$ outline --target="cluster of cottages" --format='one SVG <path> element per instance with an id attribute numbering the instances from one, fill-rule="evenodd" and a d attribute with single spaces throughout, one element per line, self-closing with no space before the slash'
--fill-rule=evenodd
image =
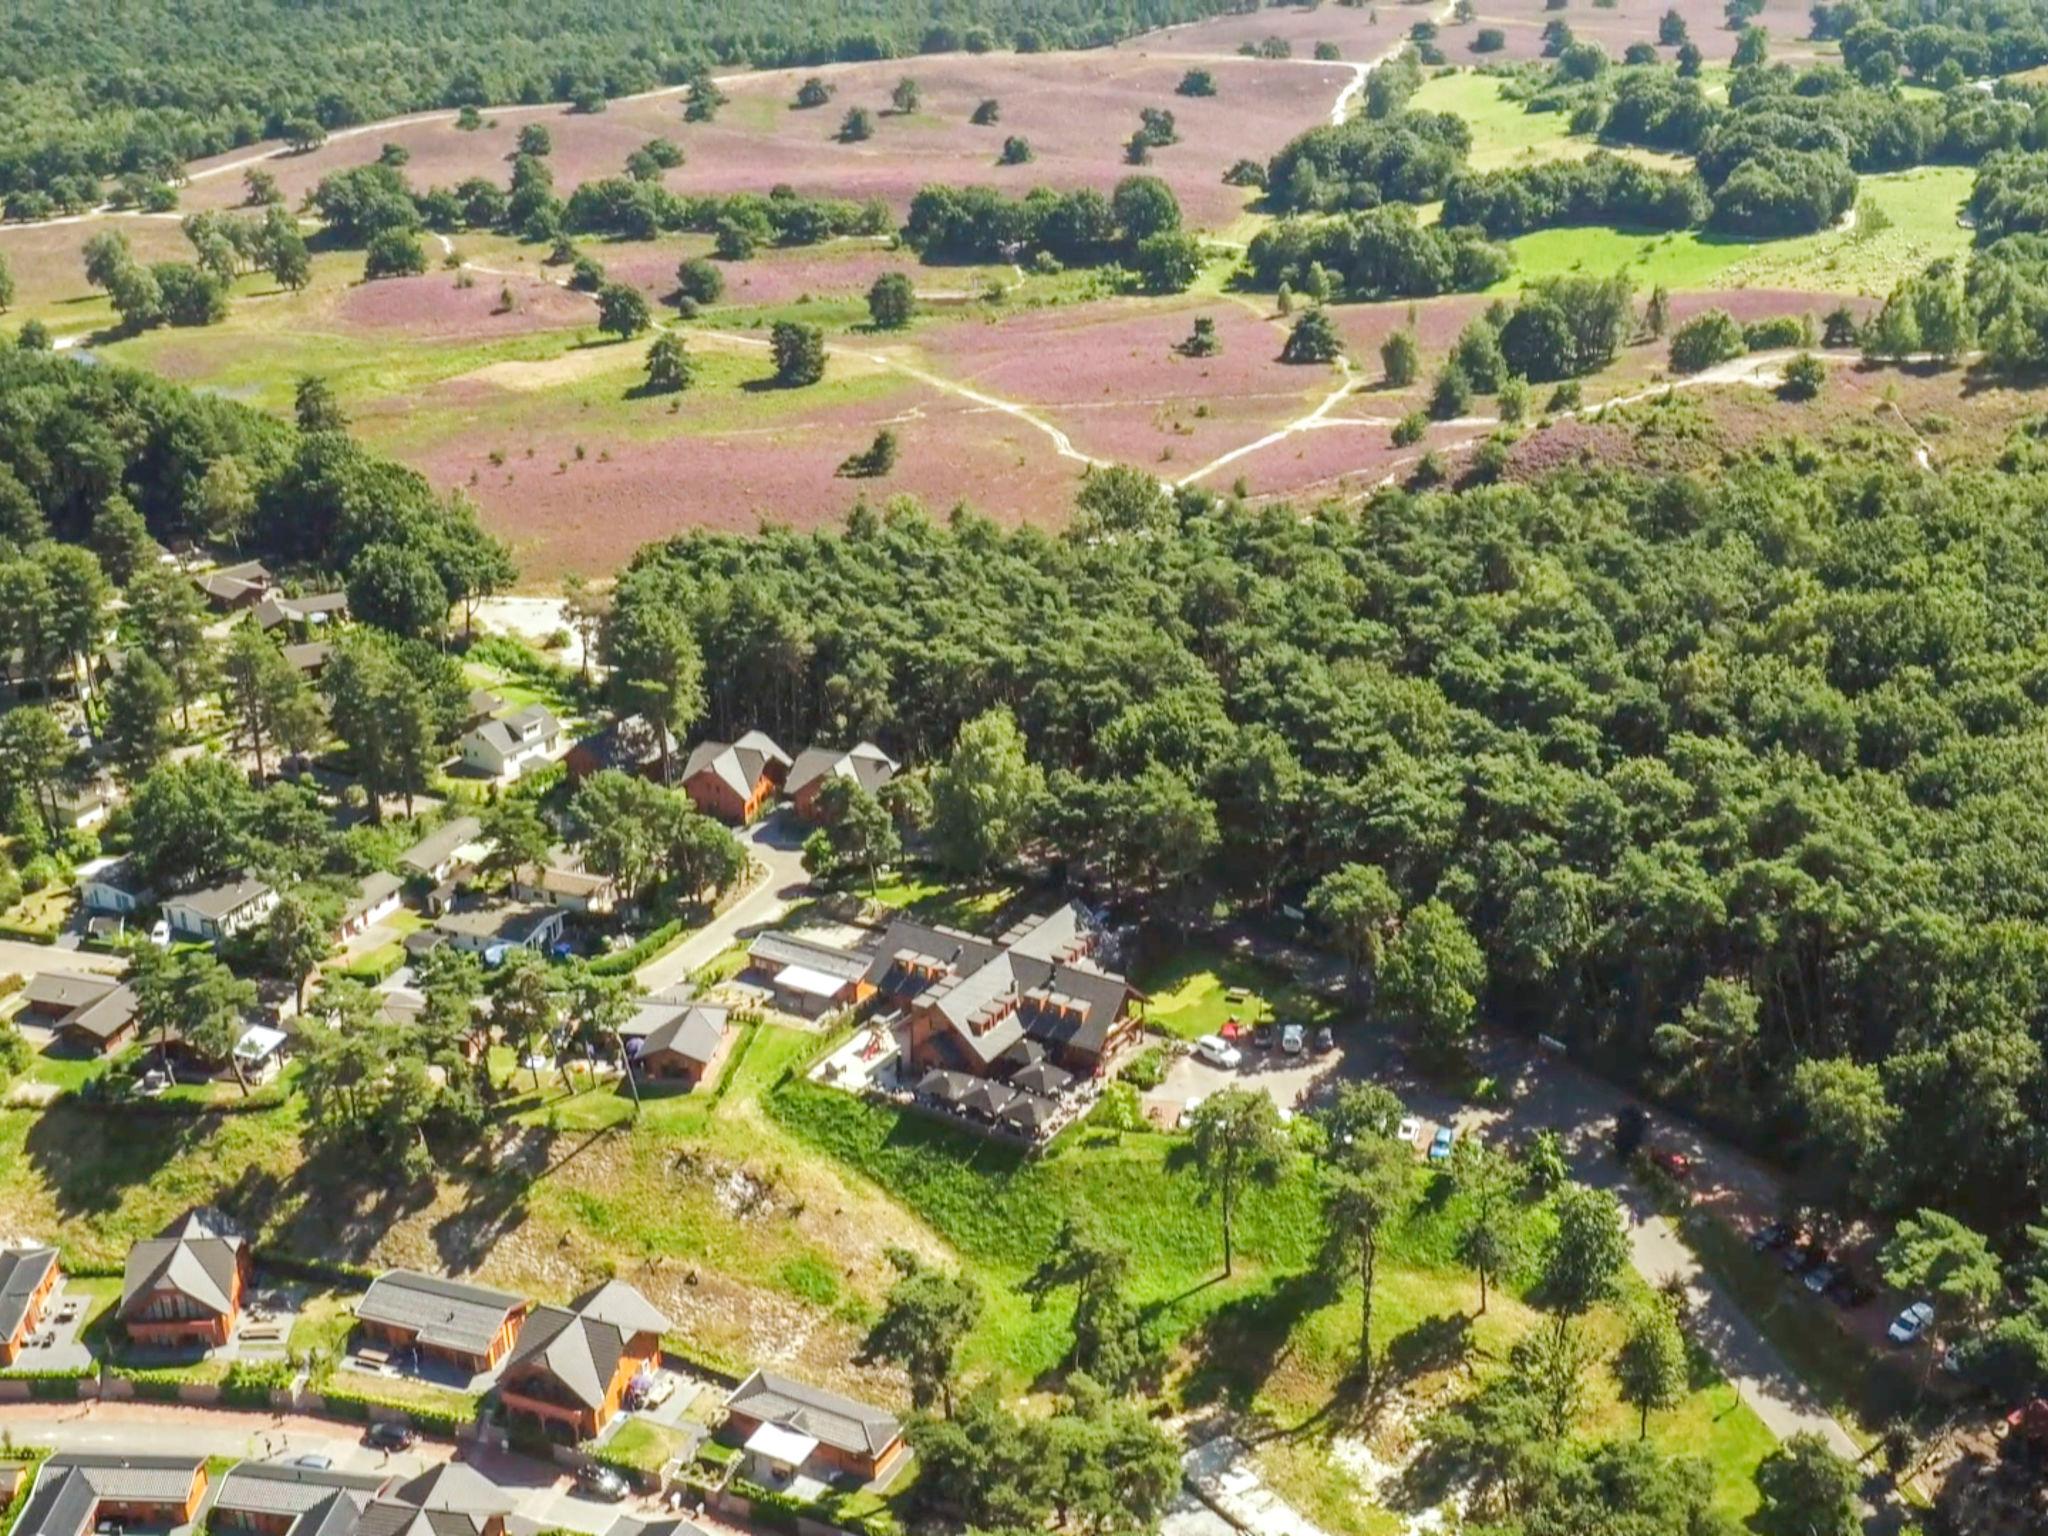
<path id="1" fill-rule="evenodd" d="M 670 733 L 638 716 L 627 716 L 572 744 L 564 759 L 572 781 L 609 768 L 662 782 L 665 763 L 668 786 L 686 793 L 699 811 L 735 825 L 748 825 L 785 796 L 804 820 L 818 819 L 818 797 L 828 783 L 843 778 L 872 793 L 881 789 L 900 772 L 900 765 L 873 743 L 863 742 L 849 749 L 816 745 L 792 757 L 762 731 L 749 731 L 733 742 L 705 741 L 684 752 Z"/>
<path id="2" fill-rule="evenodd" d="M 401 1268 L 380 1274 L 356 1303 L 355 1363 L 367 1368 L 454 1376 L 463 1387 L 492 1389 L 508 1427 L 566 1446 L 591 1441 L 647 1396 L 662 1366 L 661 1340 L 673 1325 L 636 1287 L 614 1278 L 562 1305 L 536 1304 L 512 1292 Z M 196 1208 L 129 1252 L 114 1320 L 134 1345 L 176 1353 L 219 1349 L 236 1335 L 254 1272 L 252 1249 L 233 1223 L 216 1211 Z M 726 1403 L 726 1431 L 765 1477 L 867 1482 L 892 1476 L 904 1451 L 900 1422 L 882 1409 L 769 1372 L 755 1372 L 731 1391 Z M 0 1250 L 0 1366 L 12 1366 L 41 1324 L 62 1277 L 56 1250 L 36 1247 Z"/>

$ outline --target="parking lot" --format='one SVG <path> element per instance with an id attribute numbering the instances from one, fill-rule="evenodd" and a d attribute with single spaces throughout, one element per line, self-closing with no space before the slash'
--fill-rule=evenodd
<path id="1" fill-rule="evenodd" d="M 1343 1059 L 1342 1050 L 1294 1055 L 1258 1049 L 1247 1040 L 1241 1043 L 1242 1062 L 1235 1069 L 1219 1066 L 1190 1051 L 1172 1061 L 1160 1086 L 1144 1096 L 1147 1113 L 1173 1124 L 1189 1103 L 1228 1088 L 1251 1088 L 1265 1091 L 1282 1111 L 1294 1112 L 1323 1080 L 1339 1072 Z"/>
<path id="2" fill-rule="evenodd" d="M 38 1328 L 22 1348 L 11 1369 L 18 1372 L 81 1371 L 93 1367 L 93 1356 L 79 1337 L 93 1314 L 96 1298 L 61 1280 L 44 1306 Z"/>

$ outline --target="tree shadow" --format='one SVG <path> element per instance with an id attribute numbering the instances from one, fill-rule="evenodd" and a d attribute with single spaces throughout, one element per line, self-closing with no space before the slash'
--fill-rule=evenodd
<path id="1" fill-rule="evenodd" d="M 135 1106 L 87 1105 L 59 1102 L 35 1114 L 24 1142 L 24 1155 L 50 1193 L 59 1216 L 66 1221 L 104 1216 L 119 1208 L 127 1192 L 161 1177 L 166 1166 L 211 1139 L 225 1117 L 220 1111 L 141 1111 Z"/>
<path id="2" fill-rule="evenodd" d="M 1476 1348 L 1473 1317 L 1460 1311 L 1424 1318 L 1389 1342 L 1385 1358 L 1385 1374 L 1404 1381 L 1468 1366 Z"/>
<path id="3" fill-rule="evenodd" d="M 1285 1276 L 1269 1288 L 1226 1301 L 1205 1320 L 1191 1341 L 1198 1359 L 1182 1386 L 1182 1398 L 1190 1406 L 1224 1404 L 1241 1412 L 1249 1410 L 1261 1386 L 1291 1355 L 1293 1329 L 1305 1315 L 1328 1302 L 1332 1294 L 1327 1280 L 1311 1272 Z"/>

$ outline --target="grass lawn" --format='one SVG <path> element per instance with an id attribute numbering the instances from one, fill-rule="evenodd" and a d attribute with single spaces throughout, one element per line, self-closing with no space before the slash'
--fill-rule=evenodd
<path id="1" fill-rule="evenodd" d="M 604 1450 L 609 1458 L 650 1474 L 658 1474 L 667 1463 L 682 1456 L 688 1441 L 676 1430 L 636 1416 L 627 1418 L 605 1443 Z"/>
<path id="2" fill-rule="evenodd" d="M 969 884 L 951 882 L 930 871 L 900 869 L 893 878 L 881 881 L 871 898 L 880 905 L 893 908 L 918 921 L 983 932 L 1001 909 L 1017 898 L 1021 888 L 1011 883 Z"/>
<path id="3" fill-rule="evenodd" d="M 1199 948 L 1182 951 L 1167 962 L 1145 970 L 1134 980 L 1150 997 L 1145 1009 L 1147 1022 L 1186 1040 L 1217 1032 L 1231 1017 L 1248 1026 L 1267 1020 L 1318 1025 L 1333 1019 L 1337 1010 L 1328 1000 L 1295 985 L 1289 978 L 1252 960 Z"/>
<path id="4" fill-rule="evenodd" d="M 1468 70 L 1432 75 L 1410 99 L 1411 110 L 1454 113 L 1466 123 L 1473 137 L 1469 165 L 1476 171 L 1489 171 L 1582 157 L 1599 146 L 1591 136 L 1570 134 L 1566 114 L 1555 112 L 1531 113 L 1522 102 L 1505 96 L 1501 78 Z"/>

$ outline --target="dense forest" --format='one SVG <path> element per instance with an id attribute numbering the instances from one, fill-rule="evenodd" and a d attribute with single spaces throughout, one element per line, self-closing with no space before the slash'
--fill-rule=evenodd
<path id="1" fill-rule="evenodd" d="M 688 536 L 644 552 L 619 599 L 688 615 L 702 650 L 712 734 L 759 726 L 794 739 L 873 736 L 916 762 L 943 760 L 965 724 L 1012 716 L 1042 785 L 1030 831 L 1089 881 L 1166 897 L 1212 887 L 1246 907 L 1303 894 L 1349 864 L 1382 871 L 1400 911 L 1451 909 L 1485 954 L 1484 1010 L 1502 1022 L 1548 1032 L 1770 1148 L 1804 1144 L 1811 1196 L 1837 1209 L 1943 1207 L 1991 1230 L 2014 1231 L 2040 1209 L 2048 888 L 2038 857 L 2048 705 L 2048 476 L 1956 470 L 1944 478 L 1797 445 L 1766 451 L 1712 480 L 1567 473 L 1539 484 L 1376 497 L 1361 513 L 1312 516 L 1164 494 L 1128 471 L 1090 477 L 1075 538 L 1004 532 L 970 514 L 942 527 L 912 511 L 857 510 L 844 535 Z"/>
<path id="2" fill-rule="evenodd" d="M 344 5 L 300 0 L 25 0 L 8 8 L 6 49 L 0 53 L 0 197 L 33 188 L 68 202 L 79 180 L 130 172 L 167 180 L 187 161 L 284 133 L 298 120 L 330 129 L 427 108 L 616 96 L 678 83 L 705 66 L 746 64 L 767 67 L 960 49 L 1096 47 L 1143 30 L 1239 8 L 1237 0 L 798 0 L 766 10 L 748 0 L 707 0 L 683 8 L 653 0 L 505 0 L 497 4 L 363 0 Z"/>

